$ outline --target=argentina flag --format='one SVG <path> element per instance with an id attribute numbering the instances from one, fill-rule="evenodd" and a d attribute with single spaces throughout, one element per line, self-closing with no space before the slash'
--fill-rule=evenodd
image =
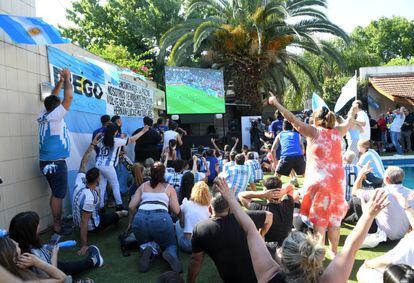
<path id="1" fill-rule="evenodd" d="M 57 29 L 45 22 L 41 18 L 33 17 L 25 17 L 8 15 L 4 14 L 0 14 L 0 26 L 9 36 L 15 43 L 22 44 L 39 45 L 60 44 L 69 43 L 70 40 L 62 37 Z"/>

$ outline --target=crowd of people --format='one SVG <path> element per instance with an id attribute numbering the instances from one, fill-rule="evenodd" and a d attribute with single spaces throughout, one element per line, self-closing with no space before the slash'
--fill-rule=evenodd
<path id="1" fill-rule="evenodd" d="M 354 266 L 356 252 L 361 248 L 372 248 L 385 241 L 399 241 L 395 247 L 382 256 L 364 262 L 357 275 L 360 282 L 414 282 L 414 231 L 414 194 L 403 186 L 404 172 L 400 167 L 391 166 L 385 169 L 366 132 L 371 129 L 360 101 L 354 102 L 345 119 L 341 119 L 324 107 L 301 119 L 282 106 L 271 92 L 268 104 L 277 108 L 276 120 L 269 124 L 268 129 L 258 120 L 255 127 L 259 130 L 260 146 L 256 143 L 251 149 L 243 146 L 241 152 L 237 152 L 239 140 L 234 138 L 234 145 L 222 145 L 216 140 L 211 138 L 211 145 L 201 145 L 190 160 L 183 160 L 179 150 L 184 132 L 175 121 L 168 123 L 160 118 L 155 125 L 150 117 L 144 117 L 142 126 L 129 137 L 122 133 L 122 118 L 105 115 L 101 117 L 102 126 L 93 133 L 91 141 L 81 160 L 73 191 L 72 206 L 73 224 L 80 235 L 79 261 L 59 261 L 57 239 L 44 245 L 39 236 L 39 215 L 31 211 L 18 214 L 11 220 L 7 237 L 0 239 L 0 271 L 3 278 L 10 278 L 9 282 L 54 280 L 60 281 L 105 264 L 98 246 L 89 244 L 88 237 L 89 233 L 107 233 L 106 228 L 119 222 L 121 218 L 128 217 L 127 235 L 132 237 L 140 251 L 138 266 L 140 273 L 149 271 L 154 258 L 159 256 L 168 263 L 172 271 L 161 275 L 157 282 L 185 282 L 180 274 L 187 269 L 187 282 L 196 282 L 203 265 L 204 255 L 208 255 L 213 261 L 223 282 L 347 282 Z M 69 81 L 70 71 L 63 69 L 59 83 L 44 102 L 46 110 L 39 115 L 40 169 L 49 183 L 52 193 L 50 201 L 55 235 L 68 235 L 74 232 L 62 219 L 62 201 L 68 192 L 66 159 L 69 155 L 70 143 L 64 118 L 70 109 L 73 96 Z M 121 194 L 117 166 L 125 166 L 132 176 L 127 207 Z M 340 227 L 343 222 L 351 223 L 355 226 L 339 252 Z M 135 163 L 129 160 L 124 147 L 135 142 Z M 393 123 L 403 124 L 406 110 L 400 109 L 395 112 Z M 179 251 L 192 254 L 187 268 L 182 264 Z M 299 190 L 296 178 L 304 175 L 303 186 Z M 114 209 L 108 209 L 111 194 L 115 201 Z M 95 155 L 95 167 L 88 168 L 87 164 Z M 63 85 L 64 91 L 63 101 L 57 95 Z M 352 138 L 344 145 L 344 138 L 353 131 Z M 326 254 L 332 261 L 327 265 L 323 265 Z M 274 176 L 264 177 L 264 171 L 274 172 Z M 291 181 L 283 184 L 282 176 L 290 177 Z M 325 249 L 325 238 L 330 247 Z M 256 189 L 263 184 L 264 190 Z"/>

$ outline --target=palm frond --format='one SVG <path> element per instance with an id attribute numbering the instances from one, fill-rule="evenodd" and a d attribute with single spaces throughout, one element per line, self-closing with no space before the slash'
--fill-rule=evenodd
<path id="1" fill-rule="evenodd" d="M 210 36 L 212 32 L 220 28 L 220 24 L 216 22 L 210 21 L 205 21 L 198 26 L 194 33 L 194 37 L 193 42 L 194 40 L 194 46 L 193 48 L 194 52 L 197 52 L 203 41 Z"/>
<path id="2" fill-rule="evenodd" d="M 194 32 L 192 31 L 186 33 L 178 39 L 172 49 L 168 63 L 168 65 L 178 65 L 181 63 L 182 59 L 186 52 L 189 47 L 193 45 L 193 41 L 192 40 Z"/>

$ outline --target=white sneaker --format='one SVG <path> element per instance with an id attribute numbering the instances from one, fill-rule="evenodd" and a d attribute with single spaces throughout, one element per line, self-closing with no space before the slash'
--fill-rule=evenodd
<path id="1" fill-rule="evenodd" d="M 399 157 L 404 156 L 400 154 L 395 154 L 392 156 Z"/>
<path id="2" fill-rule="evenodd" d="M 379 229 L 376 233 L 372 234 L 368 234 L 363 243 L 361 246 L 361 249 L 372 248 L 374 248 L 380 244 L 381 242 L 385 242 L 387 239 L 387 237 L 384 231 L 380 230 Z"/>

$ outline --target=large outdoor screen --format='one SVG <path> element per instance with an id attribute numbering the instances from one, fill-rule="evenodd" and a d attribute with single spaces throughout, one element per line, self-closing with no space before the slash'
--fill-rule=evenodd
<path id="1" fill-rule="evenodd" d="M 165 67 L 165 73 L 166 91 L 167 113 L 170 114 L 204 114 L 225 113 L 224 83 L 223 76 L 223 72 L 218 70 L 192 68 L 172 67 Z"/>

